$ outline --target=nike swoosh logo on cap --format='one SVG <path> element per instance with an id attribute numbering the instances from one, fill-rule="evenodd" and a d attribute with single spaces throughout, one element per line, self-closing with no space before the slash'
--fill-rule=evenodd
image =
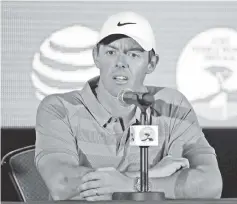
<path id="1" fill-rule="evenodd" d="M 137 24 L 135 23 L 130 22 L 124 23 L 120 23 L 120 22 L 116 25 L 118 26 L 122 26 L 130 24 Z"/>

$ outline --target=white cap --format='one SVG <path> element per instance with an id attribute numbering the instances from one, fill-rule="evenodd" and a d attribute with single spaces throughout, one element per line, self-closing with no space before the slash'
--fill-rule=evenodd
<path id="1" fill-rule="evenodd" d="M 123 34 L 134 39 L 137 43 L 139 43 L 144 50 L 147 51 L 154 49 L 154 50 L 156 54 L 156 44 L 154 34 L 150 24 L 147 19 L 146 19 L 140 15 L 133 12 L 123 12 L 110 16 L 104 24 L 100 32 L 98 42 L 99 42 L 106 37 L 113 34 Z"/>

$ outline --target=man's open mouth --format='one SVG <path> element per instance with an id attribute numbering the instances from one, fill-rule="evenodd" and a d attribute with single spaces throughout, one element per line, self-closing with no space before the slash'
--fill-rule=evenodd
<path id="1" fill-rule="evenodd" d="M 124 84 L 128 82 L 128 77 L 127 76 L 117 75 L 118 76 L 114 76 L 113 79 L 114 80 L 115 80 L 117 84 Z"/>

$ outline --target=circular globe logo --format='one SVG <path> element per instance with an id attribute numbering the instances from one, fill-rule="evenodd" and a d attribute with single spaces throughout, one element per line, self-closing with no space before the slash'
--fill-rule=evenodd
<path id="1" fill-rule="evenodd" d="M 229 28 L 213 28 L 197 35 L 189 42 L 180 55 L 177 65 L 176 81 L 178 90 L 184 94 L 190 102 L 198 115 L 210 120 L 228 120 L 237 117 L 237 31 Z"/>
<path id="2" fill-rule="evenodd" d="M 80 90 L 88 80 L 94 77 L 99 75 L 99 70 L 95 67 L 92 54 L 92 48 L 96 43 L 98 36 L 98 32 L 84 26 L 75 25 L 55 32 L 46 39 L 44 41 L 40 47 L 39 52 L 35 53 L 32 64 L 33 68 L 31 76 L 32 82 L 35 88 L 35 92 L 37 99 L 42 100 L 46 96 L 50 94 L 59 93 L 63 93 L 68 92 L 74 90 Z"/>

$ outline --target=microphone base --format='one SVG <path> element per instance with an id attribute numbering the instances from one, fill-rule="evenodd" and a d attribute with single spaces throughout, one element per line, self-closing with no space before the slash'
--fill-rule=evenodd
<path id="1" fill-rule="evenodd" d="M 161 201 L 165 200 L 165 194 L 162 192 L 114 192 L 112 196 L 112 200 L 123 200 L 140 201 Z"/>

